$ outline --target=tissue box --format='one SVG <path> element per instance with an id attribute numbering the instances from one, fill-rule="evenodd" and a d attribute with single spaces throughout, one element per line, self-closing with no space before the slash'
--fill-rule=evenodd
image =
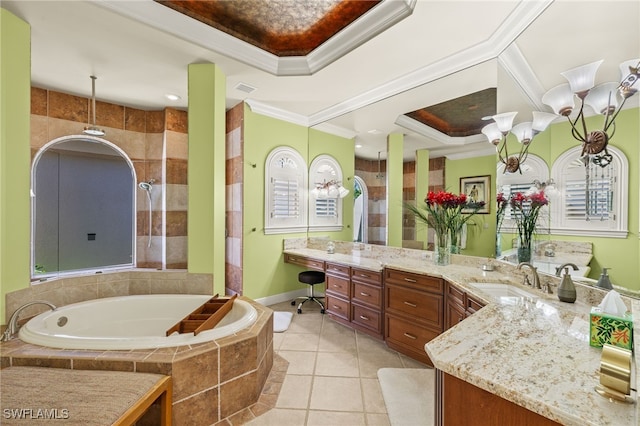
<path id="1" fill-rule="evenodd" d="M 632 350 L 633 344 L 633 324 L 632 315 L 628 314 L 623 317 L 619 317 L 603 313 L 600 307 L 592 307 L 590 314 L 590 346 L 597 347 L 602 347 L 605 343 Z"/>

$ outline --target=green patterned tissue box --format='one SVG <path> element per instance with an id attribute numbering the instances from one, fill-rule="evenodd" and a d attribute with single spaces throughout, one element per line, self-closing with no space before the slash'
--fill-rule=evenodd
<path id="1" fill-rule="evenodd" d="M 592 307 L 590 314 L 590 346 L 597 347 L 602 347 L 605 343 L 632 350 L 633 344 L 633 323 L 632 316 L 629 312 L 623 317 L 619 317 L 608 314 L 602 312 L 601 308 L 597 307 Z"/>

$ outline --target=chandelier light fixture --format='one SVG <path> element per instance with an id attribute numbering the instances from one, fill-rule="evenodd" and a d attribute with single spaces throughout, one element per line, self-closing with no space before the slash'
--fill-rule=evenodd
<path id="1" fill-rule="evenodd" d="M 505 165 L 504 172 L 514 173 L 518 172 L 522 174 L 521 166 L 525 161 L 528 155 L 528 149 L 535 136 L 546 129 L 549 125 L 557 116 L 556 114 L 534 111 L 533 114 L 533 122 L 520 123 L 514 126 L 513 121 L 518 112 L 510 112 L 498 114 L 484 119 L 492 119 L 494 122 L 482 128 L 481 131 L 496 148 L 500 161 Z M 507 137 L 509 133 L 513 134 L 521 145 L 519 153 L 512 155 L 509 154 L 507 146 Z"/>
<path id="2" fill-rule="evenodd" d="M 598 61 L 575 68 L 561 73 L 569 82 L 550 89 L 542 98 L 542 102 L 551 107 L 556 114 L 567 117 L 571 127 L 572 136 L 582 144 L 582 155 L 585 166 L 589 160 L 598 166 L 605 167 L 612 162 L 612 156 L 607 152 L 607 147 L 615 132 L 615 121 L 626 100 L 638 91 L 632 87 L 640 77 L 640 59 L 634 59 L 620 63 L 621 83 L 614 82 L 604 83 L 594 87 L 596 73 L 603 60 Z M 585 118 L 585 103 L 596 113 L 604 116 L 602 127 L 595 130 L 588 130 Z M 575 118 L 570 117 L 575 107 L 575 96 L 580 100 L 580 107 Z"/>
<path id="3" fill-rule="evenodd" d="M 349 190 L 343 187 L 339 181 L 333 180 L 329 181 L 315 184 L 315 188 L 311 190 L 311 194 L 317 199 L 340 198 L 344 198 L 349 194 Z"/>

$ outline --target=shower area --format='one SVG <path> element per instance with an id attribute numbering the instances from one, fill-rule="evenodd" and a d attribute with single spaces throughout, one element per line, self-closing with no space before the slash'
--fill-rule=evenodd
<path id="1" fill-rule="evenodd" d="M 81 135 L 86 124 L 91 122 L 92 99 L 32 87 L 31 136 L 32 170 L 32 254 L 34 275 L 55 275 L 69 271 L 101 269 L 118 266 L 161 269 L 187 269 L 187 169 L 188 145 L 186 112 L 167 108 L 161 111 L 145 111 L 102 102 L 96 104 L 98 124 L 106 133 L 103 137 Z"/>

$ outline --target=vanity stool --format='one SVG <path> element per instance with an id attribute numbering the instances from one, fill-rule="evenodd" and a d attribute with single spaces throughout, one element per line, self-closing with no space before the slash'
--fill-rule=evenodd
<path id="1" fill-rule="evenodd" d="M 323 299 L 323 297 L 316 297 L 314 294 L 314 285 L 322 283 L 325 281 L 325 273 L 320 271 L 306 271 L 299 273 L 298 278 L 299 282 L 306 284 L 310 286 L 309 296 L 295 298 L 291 303 L 292 307 L 296 305 L 296 300 L 300 299 L 302 300 L 298 305 L 297 312 L 298 314 L 302 313 L 302 305 L 307 301 L 311 300 L 317 303 L 321 308 L 321 313 L 324 314 L 325 312 L 325 308 L 323 303 L 318 299 Z"/>

